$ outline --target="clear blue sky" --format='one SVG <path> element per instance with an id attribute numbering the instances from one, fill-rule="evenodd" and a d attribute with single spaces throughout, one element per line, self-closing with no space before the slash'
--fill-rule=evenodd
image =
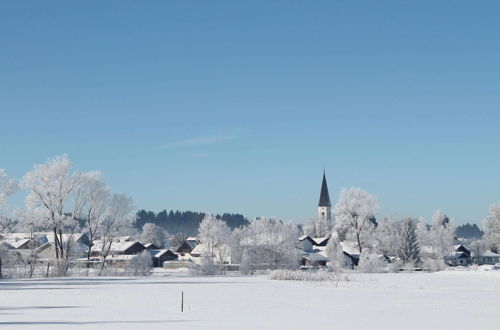
<path id="1" fill-rule="evenodd" d="M 268 215 L 302 222 L 316 214 L 322 172 L 325 167 L 332 200 L 336 200 L 342 187 L 359 186 L 378 196 L 381 216 L 423 216 L 427 218 L 439 207 L 459 222 L 483 220 L 490 204 L 500 200 L 500 1 L 338 1 L 13 1 L 0 3 L 0 167 L 17 177 L 51 156 L 67 152 L 78 170 L 101 169 L 113 190 L 133 196 L 137 208 L 238 212 L 250 216 Z"/>

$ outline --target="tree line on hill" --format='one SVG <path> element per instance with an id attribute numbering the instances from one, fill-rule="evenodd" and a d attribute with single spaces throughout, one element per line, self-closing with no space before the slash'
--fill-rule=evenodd
<path id="1" fill-rule="evenodd" d="M 457 237 L 468 239 L 481 239 L 485 233 L 475 224 L 466 223 L 466 224 L 458 226 L 456 230 Z"/>
<path id="2" fill-rule="evenodd" d="M 147 223 L 152 223 L 157 225 L 165 230 L 170 234 L 175 234 L 182 233 L 188 236 L 196 235 L 200 224 L 207 214 L 202 212 L 184 211 L 163 210 L 157 213 L 142 209 L 137 212 L 134 227 L 140 230 Z M 225 213 L 221 215 L 217 214 L 215 218 L 223 221 L 232 229 L 247 225 L 249 224 L 249 220 L 240 214 L 235 214 Z"/>

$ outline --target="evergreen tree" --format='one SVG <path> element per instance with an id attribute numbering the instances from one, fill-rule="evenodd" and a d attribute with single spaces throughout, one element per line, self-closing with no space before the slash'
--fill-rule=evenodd
<path id="1" fill-rule="evenodd" d="M 407 218 L 403 224 L 400 240 L 400 245 L 398 251 L 398 255 L 401 260 L 406 263 L 410 263 L 416 266 L 420 264 L 420 248 L 418 242 L 416 231 L 416 221 L 411 218 Z"/>

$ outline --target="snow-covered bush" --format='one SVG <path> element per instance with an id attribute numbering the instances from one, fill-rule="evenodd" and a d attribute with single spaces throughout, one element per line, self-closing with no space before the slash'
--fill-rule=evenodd
<path id="1" fill-rule="evenodd" d="M 126 273 L 130 275 L 137 276 L 151 275 L 153 266 L 151 256 L 147 250 L 144 250 L 142 253 L 135 256 L 127 262 L 126 267 Z"/>
<path id="2" fill-rule="evenodd" d="M 388 264 L 387 269 L 390 272 L 395 273 L 400 271 L 403 266 L 403 262 L 398 258 L 394 258 L 396 259 L 390 260 L 392 261 Z"/>
<path id="3" fill-rule="evenodd" d="M 441 271 L 447 268 L 447 266 L 442 259 L 429 258 L 425 258 L 422 262 L 422 266 L 424 270 L 427 270 L 432 272 Z"/>
<path id="4" fill-rule="evenodd" d="M 199 264 L 193 264 L 190 270 L 191 274 L 194 275 L 214 275 L 217 273 L 218 267 L 215 263 L 213 258 L 207 255 L 202 255 L 201 259 Z"/>
<path id="5" fill-rule="evenodd" d="M 239 265 L 239 272 L 244 275 L 247 275 L 252 273 L 253 267 L 252 268 L 253 263 L 251 257 L 247 252 L 248 251 L 244 251 L 242 255 L 240 264 Z"/>
<path id="6" fill-rule="evenodd" d="M 346 262 L 344 254 L 338 238 L 337 232 L 334 230 L 327 244 L 326 249 L 326 253 L 329 259 L 328 268 L 332 271 L 338 272 L 343 270 L 346 265 Z"/>
<path id="7" fill-rule="evenodd" d="M 312 282 L 326 281 L 339 282 L 342 278 L 340 274 L 333 272 L 329 272 L 325 270 L 312 271 L 294 270 L 276 270 L 271 272 L 271 280 L 282 280 L 305 281 L 314 281 Z"/>
<path id="8" fill-rule="evenodd" d="M 364 273 L 378 273 L 386 271 L 387 262 L 382 258 L 384 257 L 369 251 L 365 251 L 361 254 L 358 265 L 358 270 Z"/>

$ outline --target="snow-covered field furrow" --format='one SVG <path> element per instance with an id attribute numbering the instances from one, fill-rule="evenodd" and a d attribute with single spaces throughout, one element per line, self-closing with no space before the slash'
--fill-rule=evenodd
<path id="1" fill-rule="evenodd" d="M 325 282 L 315 283 L 271 280 L 266 276 L 240 277 L 190 277 L 176 276 L 133 278 L 74 278 L 27 280 L 0 280 L 0 328 L 13 329 L 272 329 L 403 329 L 498 329 L 500 325 L 500 272 L 489 271 L 449 271 L 440 273 L 386 274 L 349 274 L 350 281 L 338 284 Z M 185 297 L 184 313 L 180 311 L 182 290 Z"/>

